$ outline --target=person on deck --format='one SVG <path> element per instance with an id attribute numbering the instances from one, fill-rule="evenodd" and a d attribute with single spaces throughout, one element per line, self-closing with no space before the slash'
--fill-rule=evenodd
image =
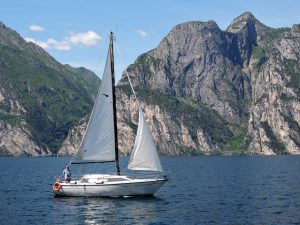
<path id="1" fill-rule="evenodd" d="M 69 166 L 66 166 L 66 167 L 63 172 L 64 178 L 66 182 L 70 182 L 71 180 L 71 171 L 69 170 Z"/>

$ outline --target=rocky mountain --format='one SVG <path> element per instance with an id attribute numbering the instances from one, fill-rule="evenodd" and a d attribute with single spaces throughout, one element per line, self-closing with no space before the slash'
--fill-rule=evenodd
<path id="1" fill-rule="evenodd" d="M 142 102 L 149 121 L 152 125 L 152 132 L 157 145 L 162 153 L 177 155 L 188 154 L 300 154 L 300 104 L 299 100 L 300 74 L 299 66 L 300 54 L 300 25 L 295 25 L 291 28 L 272 29 L 258 21 L 252 14 L 247 12 L 236 18 L 225 31 L 221 30 L 214 21 L 202 22 L 189 22 L 177 25 L 170 32 L 160 43 L 158 47 L 138 57 L 134 64 L 128 66 L 128 72 Z M 132 115 L 136 113 L 133 109 L 132 95 L 128 90 L 128 81 L 124 75 L 119 84 L 120 94 L 120 108 L 124 109 L 119 118 L 133 131 L 135 122 Z M 123 128 L 123 137 L 120 141 L 125 151 L 129 150 L 134 135 Z M 126 102 L 131 106 L 126 108 Z"/>
<path id="2" fill-rule="evenodd" d="M 259 21 L 250 13 L 246 12 L 235 19 L 224 32 L 214 21 L 202 22 L 189 22 L 177 25 L 169 33 L 160 43 L 158 47 L 138 57 L 134 64 L 130 65 L 127 69 L 147 118 L 156 144 L 161 154 L 175 155 L 194 154 L 300 154 L 300 69 L 299 65 L 300 55 L 300 25 L 295 25 L 291 28 L 283 28 L 275 29 L 267 26 Z M 132 148 L 137 127 L 137 108 L 126 77 L 124 73 L 118 85 L 118 102 L 119 146 L 124 154 L 128 154 Z M 73 130 L 64 143 L 68 144 L 77 130 Z"/>
<path id="3" fill-rule="evenodd" d="M 82 118 L 88 114 L 92 107 L 92 103 L 98 88 L 99 82 L 99 78 L 93 73 L 84 68 L 73 68 L 68 65 L 63 65 L 58 62 L 40 47 L 30 42 L 28 43 L 16 32 L 7 27 L 0 21 L 0 155 L 36 155 L 57 153 L 67 135 L 70 128 Z"/>
<path id="4" fill-rule="evenodd" d="M 222 154 L 300 154 L 300 23 L 290 28 L 271 28 L 258 21 L 252 14 L 247 12 L 234 19 L 226 30 L 221 30 L 214 21 L 202 22 L 197 21 L 180 24 L 174 27 L 155 49 L 141 55 L 127 69 L 147 118 L 155 142 L 161 154 L 175 155 Z M 40 48 L 33 44 L 24 42 L 15 32 L 7 38 L 8 33 L 13 32 L 1 24 L 0 35 L 0 110 L 1 154 L 12 154 L 11 149 L 18 154 L 25 154 L 24 149 L 35 150 L 27 153 L 33 155 L 55 153 L 60 148 L 59 154 L 75 154 L 81 139 L 91 107 L 92 100 L 97 88 L 93 76 L 83 69 L 76 69 L 61 65 Z M 119 145 L 123 154 L 128 154 L 132 148 L 137 127 L 137 107 L 124 72 L 118 86 L 117 91 L 119 139 Z M 69 135 L 60 146 L 69 131 Z"/>

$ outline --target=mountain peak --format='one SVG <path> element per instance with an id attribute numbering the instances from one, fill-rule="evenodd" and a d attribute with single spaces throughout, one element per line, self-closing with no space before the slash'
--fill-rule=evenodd
<path id="1" fill-rule="evenodd" d="M 220 40 L 221 30 L 218 26 L 214 21 L 211 20 L 206 22 L 196 21 L 191 21 L 179 24 L 172 28 L 168 34 L 160 43 L 154 54 L 159 58 L 169 57 L 171 54 L 175 61 L 182 55 L 190 54 L 188 55 L 193 56 L 198 54 L 199 49 L 195 50 L 197 45 L 200 49 L 201 43 L 206 41 L 213 42 Z"/>
<path id="2" fill-rule="evenodd" d="M 227 29 L 228 32 L 237 33 L 241 31 L 245 27 L 251 25 L 249 26 L 253 26 L 256 30 L 264 31 L 262 30 L 269 30 L 270 28 L 262 23 L 257 19 L 255 17 L 251 12 L 246 12 L 242 14 L 234 19 Z"/>
<path id="3" fill-rule="evenodd" d="M 210 20 L 206 22 L 198 21 L 191 21 L 179 24 L 174 27 L 173 28 L 170 33 L 177 32 L 179 30 L 186 30 L 184 31 L 191 30 L 197 30 L 199 31 L 205 28 L 214 29 L 219 29 L 219 28 L 216 22 L 212 20 Z"/>
<path id="4" fill-rule="evenodd" d="M 244 12 L 244 13 L 237 17 L 236 19 L 237 19 L 240 18 L 238 19 L 251 20 L 256 19 L 254 15 L 250 12 Z"/>
<path id="5" fill-rule="evenodd" d="M 220 28 L 218 26 L 215 21 L 211 20 L 210 20 L 206 22 L 196 21 L 191 21 L 179 24 L 172 28 L 172 29 L 168 34 L 166 38 L 175 45 L 179 40 L 182 41 L 188 41 L 185 43 L 190 43 L 191 39 L 195 38 L 196 39 L 200 38 L 199 37 L 199 33 L 201 37 L 208 36 L 205 38 L 209 38 L 212 34 L 215 34 L 221 32 Z"/>
<path id="6" fill-rule="evenodd" d="M 0 21 L 0 29 L 6 28 L 6 26 L 4 25 L 5 24 Z"/>
<path id="7" fill-rule="evenodd" d="M 5 24 L 0 21 L 0 44 L 3 45 L 18 48 L 22 48 L 26 43 L 26 41 L 21 38 L 20 34 L 6 26 Z"/>

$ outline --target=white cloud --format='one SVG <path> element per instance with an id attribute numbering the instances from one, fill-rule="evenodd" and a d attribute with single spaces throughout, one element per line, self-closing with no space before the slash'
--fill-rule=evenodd
<path id="1" fill-rule="evenodd" d="M 102 39 L 103 38 L 96 33 L 97 32 L 91 31 L 87 31 L 89 32 L 81 33 L 74 33 L 70 35 L 70 36 L 66 38 L 67 41 L 74 45 L 82 45 L 89 46 L 94 45 L 98 42 L 97 41 Z"/>
<path id="2" fill-rule="evenodd" d="M 147 37 L 147 33 L 145 31 L 141 30 L 137 30 L 137 33 L 142 37 Z"/>
<path id="3" fill-rule="evenodd" d="M 96 45 L 97 41 L 102 39 L 103 38 L 96 33 L 97 32 L 91 31 L 87 31 L 89 32 L 81 33 L 73 33 L 70 35 L 66 37 L 61 41 L 58 41 L 54 39 L 50 38 L 46 41 L 42 42 L 43 41 L 37 41 L 32 38 L 26 38 L 24 39 L 28 42 L 32 42 L 36 44 L 45 49 L 54 49 L 64 51 L 70 50 L 72 46 L 80 45 L 89 46 Z"/>
<path id="4" fill-rule="evenodd" d="M 35 43 L 37 42 L 32 38 L 24 38 L 26 42 L 30 42 Z"/>
<path id="5" fill-rule="evenodd" d="M 48 44 L 45 42 L 43 42 L 37 41 L 32 38 L 26 38 L 24 39 L 28 42 L 31 42 L 38 45 L 43 48 L 45 49 L 48 48 Z"/>
<path id="6" fill-rule="evenodd" d="M 57 41 L 53 39 L 48 39 L 46 42 L 50 48 L 53 48 L 57 50 L 70 50 L 71 48 L 71 47 L 70 43 L 64 40 L 62 41 Z"/>
<path id="7" fill-rule="evenodd" d="M 30 28 L 30 30 L 38 32 L 41 32 L 45 30 L 45 28 L 41 26 L 37 25 L 32 25 L 28 28 Z"/>
<path id="8" fill-rule="evenodd" d="M 26 41 L 34 43 L 38 45 L 44 49 L 53 49 L 66 51 L 71 49 L 71 44 L 66 41 L 65 40 L 60 42 L 53 39 L 49 39 L 46 41 L 45 42 L 37 41 L 32 38 L 25 38 Z"/>

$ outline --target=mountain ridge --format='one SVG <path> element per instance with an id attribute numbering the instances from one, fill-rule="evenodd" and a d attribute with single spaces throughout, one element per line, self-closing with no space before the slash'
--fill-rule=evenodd
<path id="1" fill-rule="evenodd" d="M 0 23 L 0 125 L 1 138 L 0 136 L 0 155 L 50 155 L 58 151 L 69 130 L 75 123 L 89 112 L 92 107 L 92 103 L 98 89 L 99 79 L 95 74 L 90 71 L 80 68 L 73 68 L 59 63 L 50 55 L 40 47 L 31 42 L 27 42 L 16 32 L 7 27 L 2 23 Z"/>

